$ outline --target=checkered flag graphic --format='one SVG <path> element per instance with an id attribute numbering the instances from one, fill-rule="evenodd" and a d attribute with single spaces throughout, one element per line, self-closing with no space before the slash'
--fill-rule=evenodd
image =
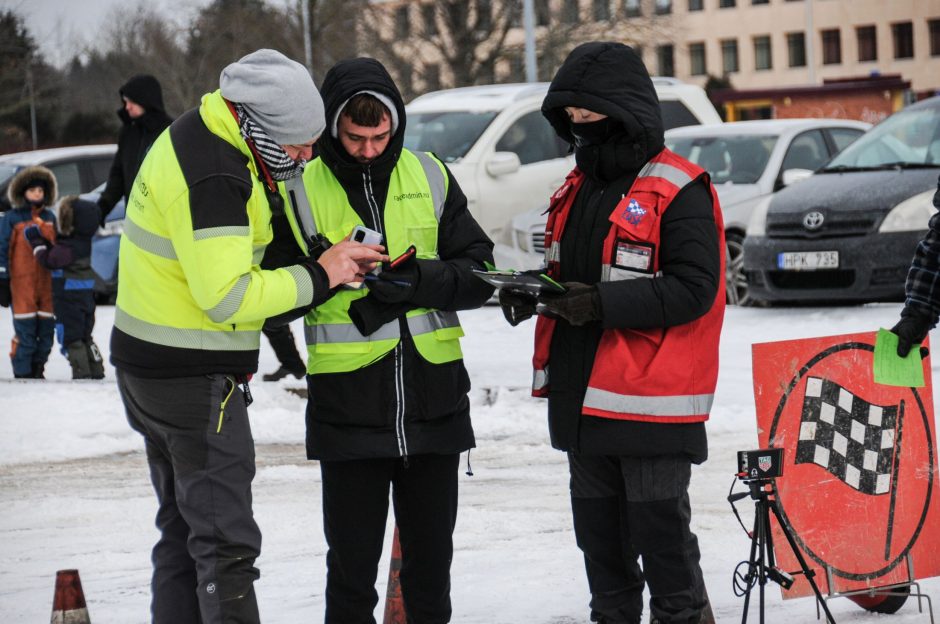
<path id="1" fill-rule="evenodd" d="M 859 492 L 871 495 L 887 494 L 890 490 L 892 466 L 896 449 L 896 426 L 899 406 L 878 406 L 861 399 L 832 381 L 815 377 L 808 377 L 806 386 L 795 463 L 812 463 L 820 466 Z"/>

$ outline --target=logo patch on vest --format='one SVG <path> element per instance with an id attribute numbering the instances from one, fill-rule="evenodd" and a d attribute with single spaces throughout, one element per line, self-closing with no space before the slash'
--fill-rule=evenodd
<path id="1" fill-rule="evenodd" d="M 646 209 L 642 208 L 637 200 L 631 198 L 628 203 L 621 216 L 625 221 L 634 226 L 639 225 L 647 213 Z"/>
<path id="2" fill-rule="evenodd" d="M 654 247 L 650 244 L 639 243 L 635 241 L 629 241 L 617 240 L 616 243 L 612 265 L 616 268 L 647 273 L 651 272 Z"/>

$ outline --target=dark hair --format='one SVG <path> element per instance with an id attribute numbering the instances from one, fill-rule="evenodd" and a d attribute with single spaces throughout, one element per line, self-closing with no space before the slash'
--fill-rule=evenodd
<path id="1" fill-rule="evenodd" d="M 348 102 L 342 111 L 342 115 L 347 116 L 351 119 L 354 124 L 367 127 L 376 127 L 381 123 L 383 116 L 390 116 L 390 112 L 385 105 L 376 98 L 369 94 L 361 93 L 352 97 Z"/>

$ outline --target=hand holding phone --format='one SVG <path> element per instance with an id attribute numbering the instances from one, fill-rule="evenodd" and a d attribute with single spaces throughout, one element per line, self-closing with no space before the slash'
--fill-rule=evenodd
<path id="1" fill-rule="evenodd" d="M 349 239 L 357 243 L 368 244 L 381 245 L 383 237 L 381 233 L 361 225 L 356 225 L 351 232 Z"/>
<path id="2" fill-rule="evenodd" d="M 383 267 L 383 270 L 396 270 L 411 260 L 416 256 L 416 249 L 415 245 L 410 245 L 401 255 L 390 261 L 386 267 Z"/>

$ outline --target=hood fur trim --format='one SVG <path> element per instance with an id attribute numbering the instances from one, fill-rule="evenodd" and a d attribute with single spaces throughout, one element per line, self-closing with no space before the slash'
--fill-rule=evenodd
<path id="1" fill-rule="evenodd" d="M 7 193 L 8 199 L 12 207 L 18 207 L 23 206 L 26 202 L 25 197 L 25 193 L 28 183 L 38 178 L 42 180 L 46 183 L 47 190 L 44 200 L 44 206 L 51 206 L 55 203 L 57 196 L 57 186 L 54 174 L 48 168 L 41 166 L 30 166 L 19 171 L 13 178 L 8 186 Z"/>

